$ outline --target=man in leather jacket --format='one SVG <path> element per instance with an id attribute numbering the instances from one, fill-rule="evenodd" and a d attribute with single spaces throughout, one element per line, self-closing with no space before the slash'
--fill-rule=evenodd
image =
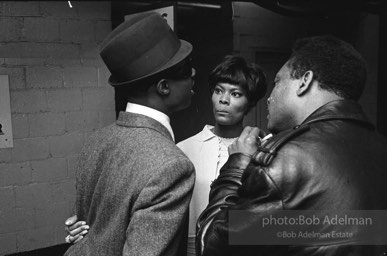
<path id="1" fill-rule="evenodd" d="M 297 40 L 289 59 L 278 72 L 275 78 L 275 86 L 268 100 L 268 130 L 274 134 L 270 140 L 260 143 L 258 137 L 259 129 L 247 127 L 237 141 L 229 147 L 230 158 L 221 170 L 218 178 L 212 183 L 209 204 L 198 220 L 197 229 L 197 241 L 198 255 L 281 255 L 386 255 L 387 251 L 381 244 L 387 244 L 373 240 L 379 237 L 373 230 L 367 233 L 367 226 L 354 223 L 339 225 L 325 222 L 326 218 L 359 212 L 365 216 L 387 208 L 387 193 L 384 187 L 387 176 L 387 140 L 377 134 L 374 127 L 368 120 L 357 102 L 363 91 L 366 79 L 366 69 L 364 60 L 352 46 L 333 36 L 320 36 Z M 289 225 L 275 226 L 280 217 L 284 220 L 290 209 L 297 213 Z M 299 216 L 319 221 L 320 226 L 311 221 L 308 225 L 302 225 Z M 298 231 L 307 232 L 314 235 L 311 240 L 299 235 Z M 335 236 L 325 237 L 320 235 L 338 234 L 344 234 L 339 237 Z M 293 235 L 297 238 L 285 240 Z M 374 226 L 378 225 L 374 218 Z M 265 228 L 270 225 L 272 229 Z"/>

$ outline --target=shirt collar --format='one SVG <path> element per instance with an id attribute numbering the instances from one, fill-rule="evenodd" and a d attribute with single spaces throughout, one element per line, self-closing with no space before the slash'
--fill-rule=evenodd
<path id="1" fill-rule="evenodd" d="M 159 122 L 164 126 L 165 126 L 171 135 L 171 136 L 174 142 L 175 141 L 174 134 L 172 128 L 170 124 L 170 118 L 165 114 L 159 111 L 152 108 L 137 104 L 128 102 L 126 108 L 126 112 L 128 112 L 145 115 Z"/>
<path id="2" fill-rule="evenodd" d="M 218 137 L 210 130 L 214 128 L 214 126 L 209 125 L 205 125 L 202 131 L 200 140 L 203 141 L 209 140 L 215 137 Z"/>

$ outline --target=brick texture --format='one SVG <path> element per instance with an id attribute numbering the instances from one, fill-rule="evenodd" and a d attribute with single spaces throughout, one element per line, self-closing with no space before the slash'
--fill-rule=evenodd
<path id="1" fill-rule="evenodd" d="M 3 68 L 5 67 L 0 67 L 0 75 L 7 75 L 9 76 L 9 80 L 10 90 L 20 89 L 24 89 L 26 87 L 25 76 L 25 69 L 22 67 L 9 67 Z"/>
<path id="2" fill-rule="evenodd" d="M 9 75 L 13 140 L 13 148 L 0 149 L 0 255 L 10 254 L 42 248 L 63 243 L 65 235 L 63 222 L 71 215 L 75 198 L 75 175 L 78 156 L 84 142 L 84 138 L 98 128 L 115 119 L 113 88 L 107 84 L 108 72 L 99 55 L 99 45 L 106 35 L 111 31 L 110 2 L 71 1 L 72 9 L 66 1 L 0 1 L 0 75 Z"/>
<path id="3" fill-rule="evenodd" d="M 111 110 L 107 111 L 99 111 L 99 115 L 100 127 L 102 127 L 106 126 L 115 122 L 115 110 Z"/>
<path id="4" fill-rule="evenodd" d="M 21 39 L 22 35 L 23 23 L 23 19 L 18 17 L 0 17 L 0 40 L 3 41 L 16 41 Z"/>
<path id="5" fill-rule="evenodd" d="M 21 162 L 19 163 L 14 163 L 0 164 L 0 188 L 1 190 L 1 187 L 9 188 L 5 186 L 22 186 L 31 183 L 32 179 L 32 172 L 31 167 L 29 162 Z M 0 200 L 1 203 L 3 201 L 1 200 Z"/>
<path id="6" fill-rule="evenodd" d="M 29 184 L 25 186 L 16 187 L 16 207 L 20 208 L 31 209 L 46 209 L 48 205 L 52 202 L 51 185 L 50 183 L 38 183 L 34 184 Z"/>
<path id="7" fill-rule="evenodd" d="M 40 8 L 39 4 L 35 3 L 31 1 L 2 1 L 3 6 L 2 7 L 2 11 L 3 9 L 2 15 L 7 16 L 18 16 L 22 17 L 37 16 L 41 16 Z"/>
<path id="8" fill-rule="evenodd" d="M 65 87 L 97 87 L 98 85 L 98 78 L 97 69 L 93 67 L 67 67 L 64 71 L 64 83 Z"/>
<path id="9" fill-rule="evenodd" d="M 26 70 L 26 83 L 28 88 L 58 88 L 63 87 L 63 69 L 59 67 L 36 67 L 32 66 L 34 67 L 28 67 Z"/>
<path id="10" fill-rule="evenodd" d="M 114 89 L 111 87 L 104 88 L 106 87 L 102 88 L 90 89 L 89 88 L 85 89 L 84 88 L 82 92 L 83 96 L 83 109 L 88 110 L 110 110 L 114 109 Z"/>
<path id="11" fill-rule="evenodd" d="M 75 133 L 69 133 L 59 136 L 53 136 L 49 138 L 50 152 L 50 154 L 54 157 L 64 157 L 72 155 L 76 155 L 79 153 L 81 148 L 83 144 L 83 134 L 78 132 L 73 132 Z"/>
<path id="12" fill-rule="evenodd" d="M 97 21 L 95 27 L 96 25 L 96 41 L 100 42 L 104 40 L 106 36 L 110 33 L 112 24 L 111 25 L 111 21 Z"/>
<path id="13" fill-rule="evenodd" d="M 45 228 L 40 228 L 22 231 L 18 233 L 17 240 L 18 246 L 20 246 L 18 249 L 21 251 L 26 251 L 31 250 L 35 248 L 43 248 L 53 244 L 55 240 L 54 239 L 53 230 L 49 227 L 43 227 Z"/>
<path id="14" fill-rule="evenodd" d="M 104 67 L 98 68 L 98 86 L 104 87 L 109 86 L 111 86 L 108 84 L 108 80 L 111 74 L 109 70 L 108 70 L 105 65 Z"/>
<path id="15" fill-rule="evenodd" d="M 59 41 L 60 36 L 59 31 L 59 24 L 58 20 L 54 19 L 50 19 L 41 17 L 37 18 L 38 17 L 25 17 L 24 20 L 24 40 L 38 42 L 48 42 Z"/>
<path id="16" fill-rule="evenodd" d="M 14 139 L 25 138 L 29 137 L 29 131 L 28 114 L 13 114 L 12 117 L 12 121 L 13 135 Z"/>
<path id="17" fill-rule="evenodd" d="M 32 180 L 35 182 L 46 182 L 60 180 L 67 178 L 67 159 L 65 158 L 51 158 L 47 159 L 38 161 L 31 161 L 32 176 Z"/>
<path id="18" fill-rule="evenodd" d="M 31 160 L 45 159 L 49 157 L 49 148 L 48 139 L 44 137 L 40 137 L 36 138 L 14 139 L 14 147 L 12 151 L 12 160 L 15 162 L 22 162 L 26 161 Z"/>
<path id="19" fill-rule="evenodd" d="M 60 181 L 53 183 L 51 186 L 52 190 L 53 200 L 56 202 L 74 202 L 75 200 L 75 180 L 73 179 L 69 179 L 67 180 Z"/>
<path id="20" fill-rule="evenodd" d="M 110 13 L 106 10 L 110 10 L 110 6 L 109 2 L 105 1 L 101 2 L 95 1 L 79 1 L 81 2 L 77 2 L 77 7 L 79 11 L 80 14 L 82 14 L 82 17 L 86 19 L 97 20 L 109 20 L 110 22 Z"/>
<path id="21" fill-rule="evenodd" d="M 99 119 L 98 112 L 96 111 L 76 111 L 72 112 L 68 112 L 66 115 L 66 126 L 65 124 L 66 131 L 75 131 L 79 130 L 84 131 L 92 131 L 99 127 Z"/>
<path id="22" fill-rule="evenodd" d="M 0 188 L 0 199 L 2 203 L 2 211 L 9 210 L 15 208 L 15 195 L 14 188 L 12 187 L 3 187 L 5 188 Z"/>
<path id="23" fill-rule="evenodd" d="M 78 89 L 59 89 L 57 90 L 55 89 L 48 91 L 48 106 L 51 112 L 64 112 L 69 111 L 80 110 L 82 106 L 82 94 L 80 90 Z"/>
<path id="24" fill-rule="evenodd" d="M 4 163 L 9 162 L 11 161 L 12 153 L 12 149 L 8 148 L 2 149 L 0 147 L 0 163 Z"/>
<path id="25" fill-rule="evenodd" d="M 0 49 L 0 55 L 5 58 L 33 58 L 56 59 L 64 59 L 79 58 L 79 45 L 75 44 L 50 43 L 32 42 L 6 42 L 1 44 L 2 46 Z"/>
<path id="26" fill-rule="evenodd" d="M 67 159 L 67 171 L 68 169 L 67 176 L 68 178 L 73 179 L 76 177 L 76 169 L 78 162 L 78 157 L 76 156 L 68 156 Z"/>
<path id="27" fill-rule="evenodd" d="M 30 133 L 30 137 L 38 137 L 54 135 L 60 135 L 64 134 L 65 130 L 65 119 L 64 114 L 59 113 L 55 113 L 47 112 L 49 113 L 35 114 L 30 114 L 28 119 L 29 121 Z"/>
<path id="28" fill-rule="evenodd" d="M 95 29 L 94 22 L 90 21 L 78 20 L 63 20 L 65 21 L 60 21 L 60 37 L 61 41 L 66 42 L 88 42 L 95 41 L 95 32 L 94 34 Z"/>
<path id="29" fill-rule="evenodd" d="M 42 1 L 40 4 L 42 14 L 45 16 L 58 18 L 59 20 L 77 18 L 79 17 L 78 8 L 77 4 L 72 3 L 73 8 L 69 8 L 69 5 L 67 1 L 53 2 L 55 1 Z"/>
<path id="30" fill-rule="evenodd" d="M 3 246 L 0 246 L 0 255 L 10 254 L 11 253 L 16 251 L 16 233 L 8 233 L 4 234 L 0 234 L 0 244 Z"/>
<path id="31" fill-rule="evenodd" d="M 14 113 L 34 113 L 38 112 L 47 111 L 48 110 L 48 106 L 46 97 L 46 93 L 45 91 L 37 90 L 24 90 L 22 91 L 12 91 L 10 92 L 11 104 L 11 111 Z"/>

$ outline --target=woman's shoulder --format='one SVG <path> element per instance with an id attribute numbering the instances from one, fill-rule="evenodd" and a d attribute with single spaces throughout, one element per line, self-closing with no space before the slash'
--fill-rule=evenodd
<path id="1" fill-rule="evenodd" d="M 182 148 L 187 147 L 191 147 L 197 144 L 199 144 L 211 138 L 216 136 L 209 130 L 214 126 L 209 125 L 205 125 L 203 129 L 203 130 L 192 136 L 178 143 L 177 144 L 178 147 Z"/>
<path id="2" fill-rule="evenodd" d="M 200 134 L 201 132 L 198 133 L 176 144 L 180 148 L 188 147 L 192 147 L 192 145 L 194 145 L 200 142 Z"/>

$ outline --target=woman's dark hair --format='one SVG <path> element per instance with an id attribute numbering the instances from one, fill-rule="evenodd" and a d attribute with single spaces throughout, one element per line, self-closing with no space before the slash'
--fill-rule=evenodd
<path id="1" fill-rule="evenodd" d="M 219 83 L 227 83 L 235 85 L 239 85 L 246 91 L 249 102 L 249 108 L 254 107 L 259 99 L 260 99 L 265 95 L 267 87 L 266 81 L 266 77 L 261 68 L 257 64 L 253 63 L 247 63 L 244 58 L 237 56 L 227 55 L 220 64 L 219 63 L 211 73 L 208 80 L 211 93 L 213 93 L 215 86 Z"/>
<path id="2" fill-rule="evenodd" d="M 305 72 L 309 70 L 313 71 L 314 77 L 319 83 L 320 87 L 325 90 L 333 92 L 339 96 L 347 99 L 358 100 L 364 89 L 366 78 L 366 64 L 360 53 L 355 50 L 351 45 L 333 36 L 327 35 L 300 39 L 296 41 L 293 47 L 291 56 L 288 63 L 291 70 L 291 76 L 297 79 L 301 77 Z"/>

